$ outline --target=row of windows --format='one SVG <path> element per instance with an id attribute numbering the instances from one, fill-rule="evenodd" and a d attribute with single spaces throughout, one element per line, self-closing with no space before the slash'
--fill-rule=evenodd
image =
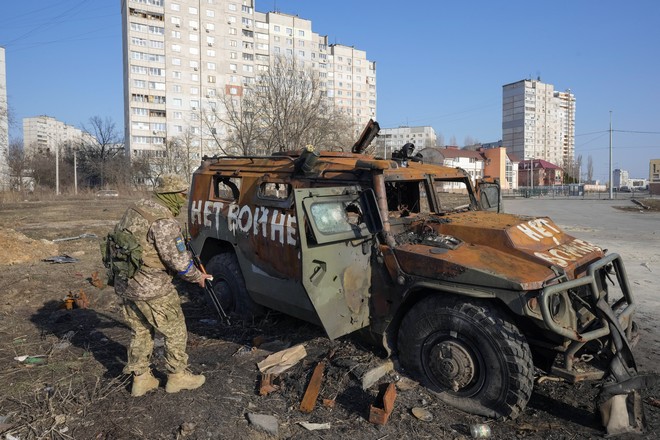
<path id="1" fill-rule="evenodd" d="M 165 104 L 166 100 L 165 96 L 152 95 L 138 94 L 131 94 L 131 101 L 136 102 L 143 102 L 161 104 Z"/>
<path id="2" fill-rule="evenodd" d="M 165 77 L 165 69 L 161 68 L 149 68 L 145 66 L 135 65 L 131 65 L 131 73 L 136 74 L 141 74 L 145 75 L 154 76 Z"/>
<path id="3" fill-rule="evenodd" d="M 164 0 L 131 0 L 131 2 L 138 3 L 155 6 L 159 6 L 162 7 L 164 3 Z"/>
<path id="4" fill-rule="evenodd" d="M 144 47 L 148 47 L 158 49 L 164 49 L 164 42 L 162 41 L 152 40 L 143 38 L 133 37 L 132 36 L 131 43 L 134 45 Z"/>
<path id="5" fill-rule="evenodd" d="M 134 107 L 130 110 L 132 114 L 137 116 L 154 117 L 166 117 L 166 112 L 163 110 L 148 109 L 146 108 Z"/>
<path id="6" fill-rule="evenodd" d="M 132 85 L 137 88 L 145 88 L 164 91 L 165 89 L 165 83 L 161 82 L 148 81 L 137 79 L 133 79 Z"/>
<path id="7" fill-rule="evenodd" d="M 138 23 L 130 22 L 130 27 L 132 31 L 141 32 L 147 33 L 155 35 L 164 35 L 164 27 L 156 26 L 150 26 Z"/>
<path id="8" fill-rule="evenodd" d="M 131 51 L 131 59 L 136 60 L 140 60 L 152 62 L 165 62 L 165 55 L 154 54 L 136 51 Z"/>
<path id="9" fill-rule="evenodd" d="M 152 123 L 136 121 L 133 121 L 131 125 L 132 129 L 139 130 L 150 130 L 156 132 L 164 132 L 166 129 L 166 123 Z"/>
<path id="10" fill-rule="evenodd" d="M 131 139 L 132 144 L 146 144 L 165 145 L 165 138 L 160 136 L 132 136 Z M 160 157 L 164 157 L 164 152 L 155 151 L 149 154 L 151 156 Z"/>

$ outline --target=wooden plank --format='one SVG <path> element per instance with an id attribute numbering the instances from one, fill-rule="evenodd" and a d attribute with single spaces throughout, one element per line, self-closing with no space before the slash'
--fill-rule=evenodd
<path id="1" fill-rule="evenodd" d="M 310 413 L 313 409 L 316 403 L 319 394 L 322 381 L 324 368 L 325 366 L 324 362 L 319 362 L 315 368 L 301 403 L 300 407 L 300 411 L 304 413 Z"/>

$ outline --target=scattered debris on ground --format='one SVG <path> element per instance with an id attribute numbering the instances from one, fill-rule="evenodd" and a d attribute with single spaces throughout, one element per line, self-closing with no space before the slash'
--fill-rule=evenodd
<path id="1" fill-rule="evenodd" d="M 463 413 L 441 402 L 431 391 L 409 378 L 379 352 L 356 337 L 329 340 L 318 327 L 272 312 L 259 321 L 225 325 L 206 305 L 201 288 L 188 289 L 181 295 L 189 332 L 188 349 L 192 371 L 206 375 L 208 381 L 198 390 L 169 394 L 162 388 L 141 398 L 130 397 L 130 377 L 122 374 L 131 331 L 122 322 L 120 300 L 103 281 L 105 273 L 99 258 L 97 238 L 51 242 L 54 237 L 74 237 L 82 230 L 104 237 L 130 201 L 105 198 L 94 206 L 83 200 L 61 203 L 8 206 L 0 210 L 0 292 L 0 381 L 0 439 L 181 439 L 234 438 L 238 439 L 311 438 L 364 440 L 380 438 L 470 438 L 472 426 L 487 424 L 492 439 L 588 439 L 604 435 L 595 403 L 599 389 L 597 381 L 576 384 L 538 379 L 528 408 L 515 420 L 497 421 Z M 654 438 L 660 426 L 660 387 L 644 390 L 645 412 L 651 431 L 637 438 Z M 165 382 L 164 338 L 157 336 L 152 360 L 158 380 Z M 80 260 L 65 265 L 40 261 L 50 256 L 67 254 Z M 289 367 L 275 373 L 257 366 L 274 354 L 268 364 L 277 369 L 289 360 Z M 82 212 L 86 218 L 67 223 L 62 212 Z"/>

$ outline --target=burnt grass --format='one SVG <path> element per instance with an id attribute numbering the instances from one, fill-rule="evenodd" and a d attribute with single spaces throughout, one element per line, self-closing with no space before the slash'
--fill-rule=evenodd
<path id="1" fill-rule="evenodd" d="M 398 387 L 393 411 L 386 425 L 369 424 L 369 406 L 375 403 L 378 385 L 363 391 L 359 374 L 383 361 L 383 352 L 351 336 L 330 342 L 319 328 L 272 311 L 258 321 L 223 324 L 207 306 L 201 289 L 190 285 L 180 286 L 189 334 L 188 349 L 191 371 L 205 374 L 207 382 L 198 390 L 167 394 L 163 387 L 138 399 L 130 396 L 130 379 L 122 374 L 130 332 L 121 319 L 120 302 L 110 287 L 93 287 L 93 272 L 103 272 L 98 253 L 98 239 L 85 238 L 58 243 L 59 253 L 77 257 L 76 263 L 55 264 L 37 260 L 0 268 L 0 438 L 41 439 L 344 439 L 458 439 L 470 437 L 469 425 L 486 422 L 491 428 L 491 438 L 585 439 L 604 436 L 595 402 L 599 389 L 599 382 L 568 383 L 549 380 L 538 382 L 526 410 L 515 420 L 492 420 L 463 413 L 444 404 L 429 390 L 407 379 L 404 370 L 384 376 L 379 383 L 395 382 Z M 5 204 L 0 211 L 0 227 L 11 228 L 33 239 L 70 237 L 89 232 L 102 237 L 132 200 L 104 200 L 68 199 L 60 201 Z M 259 393 L 260 375 L 256 364 L 271 352 L 302 343 L 308 356 L 277 378 L 278 390 L 263 397 Z M 318 401 L 310 414 L 303 413 L 298 409 L 315 365 L 322 360 L 326 365 Z M 660 408 L 655 406 L 660 389 L 656 386 L 642 392 L 649 430 L 644 435 L 629 438 L 656 438 L 655 432 L 660 426 Z M 277 437 L 251 426 L 247 418 L 248 413 L 274 416 L 279 424 Z M 63 299 L 68 293 L 77 294 L 82 290 L 89 299 L 89 308 L 62 309 Z M 165 381 L 162 339 L 158 336 L 153 358 L 156 377 Z M 419 420 L 411 412 L 414 407 L 426 408 L 434 418 L 429 422 Z M 308 431 L 297 422 L 329 423 L 331 429 Z M 14 357 L 44 355 L 32 363 L 15 361 Z M 323 406 L 323 399 L 334 402 L 334 407 Z"/>

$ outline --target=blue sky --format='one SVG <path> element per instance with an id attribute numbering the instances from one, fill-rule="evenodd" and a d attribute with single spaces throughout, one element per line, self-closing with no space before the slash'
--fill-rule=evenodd
<path id="1" fill-rule="evenodd" d="M 314 32 L 329 36 L 329 42 L 355 46 L 366 51 L 369 59 L 377 62 L 378 120 L 382 127 L 405 125 L 430 125 L 449 142 L 453 138 L 462 146 L 467 136 L 482 142 L 501 140 L 501 87 L 505 84 L 532 77 L 554 85 L 557 90 L 571 89 L 576 97 L 576 154 L 582 154 L 584 165 L 592 155 L 595 178 L 607 181 L 609 157 L 609 113 L 613 115 L 613 167 L 628 170 L 632 177 L 648 177 L 648 159 L 660 157 L 660 2 L 653 0 L 557 0 L 552 2 L 444 0 L 413 2 L 362 0 L 256 0 L 256 10 L 264 12 L 274 10 L 312 20 Z M 123 122 L 121 31 L 120 0 L 3 0 L 0 6 L 0 45 L 6 48 L 9 105 L 19 125 L 13 136 L 20 136 L 20 121 L 25 117 L 45 114 L 79 127 L 93 116 L 110 117 L 122 130 Z"/>

